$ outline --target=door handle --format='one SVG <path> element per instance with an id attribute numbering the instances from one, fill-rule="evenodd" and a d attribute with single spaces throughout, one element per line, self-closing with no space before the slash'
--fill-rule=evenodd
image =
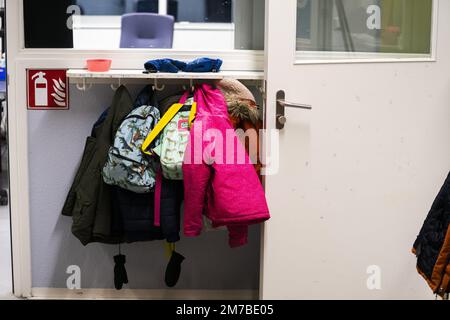
<path id="1" fill-rule="evenodd" d="M 295 108 L 303 109 L 308 110 L 312 110 L 312 106 L 311 105 L 301 104 L 290 102 L 280 99 L 278 99 L 276 103 L 282 105 L 280 106 Z"/>
<path id="2" fill-rule="evenodd" d="M 294 108 L 305 110 L 312 110 L 312 106 L 310 105 L 297 103 L 289 102 L 285 100 L 285 92 L 281 90 L 277 92 L 276 101 L 276 128 L 280 130 L 285 128 L 284 127 L 287 122 L 287 119 L 285 115 L 285 107 Z"/>

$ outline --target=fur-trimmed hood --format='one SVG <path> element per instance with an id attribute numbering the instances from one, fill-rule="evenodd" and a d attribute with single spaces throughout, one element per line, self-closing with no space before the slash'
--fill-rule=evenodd
<path id="1" fill-rule="evenodd" d="M 222 93 L 227 104 L 228 112 L 231 121 L 235 129 L 241 129 L 245 131 L 249 129 L 255 130 L 257 135 L 256 149 L 250 148 L 250 144 L 247 140 L 244 142 L 246 150 L 255 165 L 256 172 L 260 173 L 262 166 L 260 159 L 259 148 L 259 130 L 263 128 L 262 117 L 254 96 L 248 88 L 239 81 L 232 79 L 224 79 L 217 82 L 216 86 Z"/>
<path id="2" fill-rule="evenodd" d="M 260 111 L 257 105 L 255 97 L 247 87 L 237 80 L 233 79 L 224 79 L 217 82 L 216 85 L 221 91 L 227 103 L 228 108 L 228 112 L 233 121 L 233 122 L 250 121 L 256 127 L 261 119 Z"/>

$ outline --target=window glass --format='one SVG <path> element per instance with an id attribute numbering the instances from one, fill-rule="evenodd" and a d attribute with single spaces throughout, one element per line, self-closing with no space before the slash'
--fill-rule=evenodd
<path id="1" fill-rule="evenodd" d="M 168 1 L 168 14 L 173 15 L 176 21 L 185 22 L 203 22 L 232 23 L 232 0 L 175 0 L 173 1 Z"/>
<path id="2" fill-rule="evenodd" d="M 297 0 L 297 51 L 361 52 L 382 53 L 398 53 L 429 54 L 431 50 L 432 6 L 433 0 L 302 0 Z"/>
<path id="3" fill-rule="evenodd" d="M 231 50 L 235 49 L 256 50 L 262 50 L 264 46 L 264 0 L 110 0 L 24 0 L 25 48 L 56 48 L 95 49 L 115 49 L 124 48 L 123 44 L 131 41 L 122 41 L 124 36 L 135 37 L 138 44 L 127 47 L 140 48 L 172 48 L 176 50 Z M 174 27 L 166 30 L 151 29 L 162 24 L 153 23 L 146 18 L 140 20 L 131 27 L 125 26 L 122 18 L 123 14 L 133 14 L 150 13 L 173 16 Z M 158 44 L 147 44 L 147 39 L 160 37 L 170 37 L 171 40 L 158 42 Z"/>
<path id="4" fill-rule="evenodd" d="M 175 21 L 190 22 L 219 22 L 232 23 L 232 0 L 167 0 L 167 13 L 175 17 Z M 121 15 L 125 13 L 138 12 L 149 12 L 158 13 L 159 9 L 159 0 L 76 0 L 75 4 L 79 6 L 83 15 Z"/>
<path id="5" fill-rule="evenodd" d="M 137 12 L 147 12 L 158 13 L 158 0 L 91 0 L 75 0 L 74 4 L 80 7 L 82 15 L 121 15 L 126 13 Z"/>
<path id="6" fill-rule="evenodd" d="M 52 1 L 52 3 L 46 1 L 24 0 L 24 23 L 25 45 L 26 48 L 73 48 L 73 35 L 72 30 L 68 28 L 67 23 L 70 16 L 66 13 L 68 8 L 72 5 L 73 1 L 67 0 Z"/>

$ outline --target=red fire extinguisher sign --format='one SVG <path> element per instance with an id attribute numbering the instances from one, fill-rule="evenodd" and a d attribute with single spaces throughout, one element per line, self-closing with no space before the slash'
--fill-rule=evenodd
<path id="1" fill-rule="evenodd" d="M 69 87 L 66 74 L 68 70 L 56 69 L 27 69 L 27 91 L 28 109 L 33 110 L 64 110 L 69 108 Z"/>

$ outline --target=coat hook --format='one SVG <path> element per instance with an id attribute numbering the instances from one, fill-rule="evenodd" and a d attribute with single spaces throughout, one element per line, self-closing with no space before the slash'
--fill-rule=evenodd
<path id="1" fill-rule="evenodd" d="M 110 85 L 112 90 L 115 91 L 121 86 L 121 78 L 118 78 L 118 86 L 116 87 L 115 88 L 114 84 L 112 84 Z"/>
<path id="2" fill-rule="evenodd" d="M 158 87 L 157 79 L 155 77 L 154 81 L 154 85 L 153 86 L 156 91 L 163 91 L 165 89 L 165 85 L 161 85 L 161 87 Z"/>
<path id="3" fill-rule="evenodd" d="M 84 91 L 84 88 L 79 85 L 81 84 L 77 83 L 76 84 L 76 88 L 80 91 Z"/>
<path id="4" fill-rule="evenodd" d="M 86 78 L 83 78 L 82 81 L 82 85 L 81 87 L 79 83 L 76 84 L 76 88 L 81 91 L 86 91 L 90 89 L 91 89 L 93 84 L 91 83 L 88 87 L 86 84 Z"/>
<path id="5" fill-rule="evenodd" d="M 189 89 L 192 91 L 194 91 L 195 88 L 194 87 L 193 79 L 189 79 Z M 187 91 L 188 89 L 187 85 L 184 85 L 182 86 L 183 90 Z"/>

